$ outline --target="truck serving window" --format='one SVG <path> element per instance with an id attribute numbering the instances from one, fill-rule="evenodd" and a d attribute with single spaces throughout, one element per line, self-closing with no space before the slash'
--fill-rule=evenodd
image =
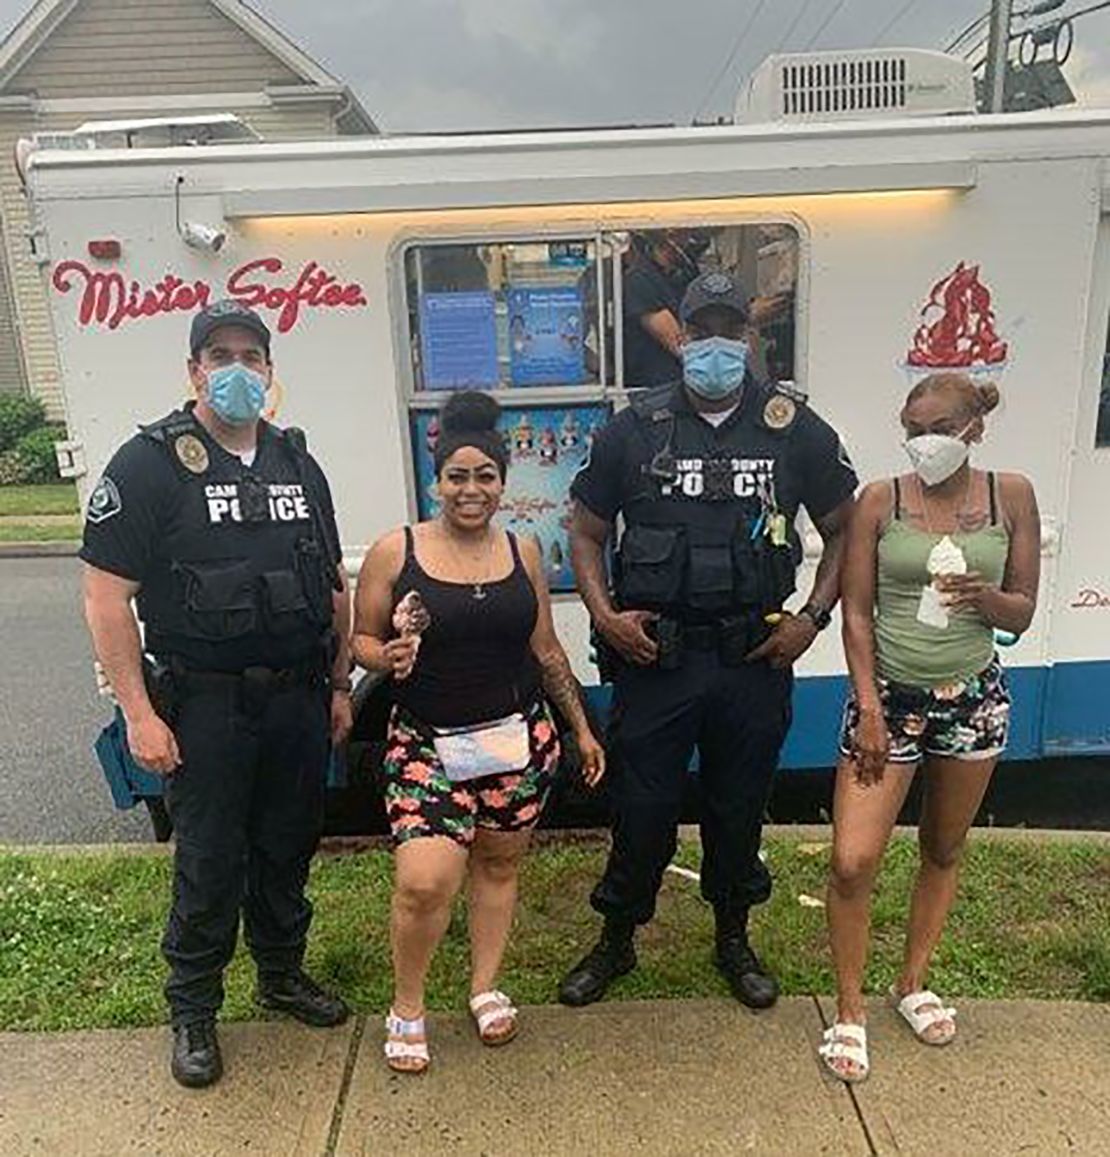
<path id="1" fill-rule="evenodd" d="M 800 244 L 796 230 L 787 224 L 678 225 L 663 228 L 603 230 L 593 236 L 527 237 L 418 241 L 404 248 L 402 261 L 410 374 L 406 389 L 415 487 L 415 514 L 425 520 L 437 512 L 433 457 L 439 434 L 437 412 L 449 391 L 470 388 L 493 392 L 502 404 L 501 428 L 511 452 L 511 467 L 499 522 L 516 533 L 538 539 L 553 592 L 575 589 L 569 558 L 570 483 L 587 458 L 593 438 L 631 389 L 678 380 L 682 374 L 676 334 L 683 290 L 698 273 L 721 270 L 733 273 L 751 300 L 752 362 L 756 377 L 795 382 L 795 324 Z"/>
<path id="2" fill-rule="evenodd" d="M 486 244 L 421 245 L 409 249 L 404 260 L 414 389 L 417 393 L 469 388 L 491 390 L 598 385 L 600 364 L 587 345 L 588 333 L 596 333 L 597 323 L 589 326 L 586 310 L 597 312 L 595 239 L 499 241 Z"/>

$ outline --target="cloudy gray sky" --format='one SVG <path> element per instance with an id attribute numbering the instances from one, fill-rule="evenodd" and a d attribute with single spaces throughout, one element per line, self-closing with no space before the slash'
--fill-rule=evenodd
<path id="1" fill-rule="evenodd" d="M 253 5 L 354 89 L 384 129 L 395 132 L 639 122 L 688 122 L 694 115 L 713 116 L 730 110 L 742 78 L 769 52 L 782 49 L 863 47 L 875 44 L 939 48 L 988 8 L 987 0 L 576 0 L 253 0 Z M 1066 70 L 1073 87 L 1087 103 L 1110 104 L 1110 8 L 1077 21 L 1077 48 Z M 29 4 L 29 0 L 0 0 L 0 24 L 6 32 Z M 1087 8 L 1098 0 L 1066 0 L 1061 14 Z M 1018 12 L 1033 0 L 1016 0 Z"/>

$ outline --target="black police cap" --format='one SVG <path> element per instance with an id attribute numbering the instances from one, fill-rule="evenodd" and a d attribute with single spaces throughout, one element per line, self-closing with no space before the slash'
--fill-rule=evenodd
<path id="1" fill-rule="evenodd" d="M 684 324 L 698 311 L 711 306 L 719 306 L 735 311 L 747 322 L 749 315 L 748 297 L 732 275 L 719 271 L 712 271 L 696 277 L 686 289 L 680 308 L 680 318 Z"/>
<path id="2" fill-rule="evenodd" d="M 197 357 L 215 330 L 229 325 L 244 328 L 255 334 L 261 341 L 268 357 L 270 352 L 271 332 L 259 314 L 241 303 L 230 298 L 210 304 L 194 316 L 190 332 L 190 351 L 193 358 Z"/>

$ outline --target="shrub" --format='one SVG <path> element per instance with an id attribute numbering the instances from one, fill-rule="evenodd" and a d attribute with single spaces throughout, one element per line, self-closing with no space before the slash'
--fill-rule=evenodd
<path id="1" fill-rule="evenodd" d="M 20 394 L 0 393 L 0 453 L 13 450 L 21 439 L 45 424 L 45 407 L 39 399 Z"/>
<path id="2" fill-rule="evenodd" d="M 59 479 L 54 443 L 64 436 L 57 427 L 40 426 L 22 437 L 16 445 L 14 451 L 24 471 L 20 482 L 25 485 L 55 482 Z"/>
<path id="3" fill-rule="evenodd" d="M 25 472 L 25 467 L 18 453 L 14 450 L 10 450 L 0 453 L 0 486 L 14 486 L 22 483 Z"/>

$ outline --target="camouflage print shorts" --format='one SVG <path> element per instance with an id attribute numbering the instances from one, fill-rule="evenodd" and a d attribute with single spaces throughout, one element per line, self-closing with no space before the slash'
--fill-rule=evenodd
<path id="1" fill-rule="evenodd" d="M 1003 670 L 996 659 L 981 673 L 967 680 L 944 687 L 923 688 L 877 679 L 881 703 L 890 738 L 889 761 L 895 763 L 919 763 L 925 755 L 967 761 L 984 760 L 999 756 L 1006 748 L 1011 710 L 1011 701 Z M 861 715 L 854 694 L 845 707 L 840 742 L 840 754 L 849 759 L 855 751 L 855 735 Z"/>
<path id="2" fill-rule="evenodd" d="M 527 830 L 536 824 L 553 783 L 561 754 L 559 737 L 547 707 L 540 704 L 527 713 L 531 753 L 530 765 L 522 772 L 492 776 L 460 783 L 450 781 L 437 755 L 430 730 L 396 707 L 389 723 L 385 761 L 386 784 L 385 801 L 394 840 L 397 845 L 419 837 L 443 836 L 469 848 L 478 828 L 506 832 Z"/>

